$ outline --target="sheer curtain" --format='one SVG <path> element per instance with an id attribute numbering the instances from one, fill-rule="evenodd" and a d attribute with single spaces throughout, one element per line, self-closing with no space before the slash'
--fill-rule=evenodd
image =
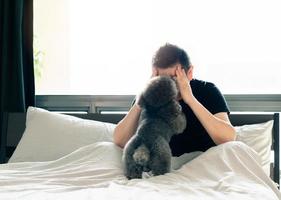
<path id="1" fill-rule="evenodd" d="M 112 94 L 120 95 L 125 94 L 136 94 L 143 86 L 150 75 L 151 59 L 154 53 L 159 47 L 167 42 L 177 45 L 185 49 L 190 56 L 191 61 L 195 67 L 195 78 L 213 82 L 221 89 L 224 94 L 280 94 L 281 83 L 280 79 L 281 69 L 281 44 L 279 20 L 281 16 L 279 10 L 280 4 L 278 0 L 263 1 L 259 0 L 240 0 L 234 1 L 214 0 L 210 1 L 206 0 L 199 1 L 189 0 L 147 0 L 139 1 L 121 0 L 117 1 L 111 0 L 96 1 L 86 0 L 76 0 L 58 1 L 50 0 L 54 6 L 61 4 L 61 8 L 57 10 L 56 20 L 58 24 L 52 27 L 51 23 L 44 27 L 44 31 L 37 36 L 42 41 L 46 41 L 46 59 L 49 63 L 45 67 L 45 72 L 42 76 L 41 88 L 37 90 L 39 94 Z M 38 11 L 38 18 L 43 17 L 43 13 Z M 38 21 L 38 34 L 40 31 L 40 21 Z M 47 75 L 48 68 L 53 70 Z M 55 48 L 49 47 L 53 43 Z M 45 16 L 49 16 L 48 11 Z M 64 13 L 62 17 L 58 16 Z"/>

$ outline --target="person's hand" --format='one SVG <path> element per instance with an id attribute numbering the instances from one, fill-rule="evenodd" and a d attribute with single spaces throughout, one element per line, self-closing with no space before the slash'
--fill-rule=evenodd
<path id="1" fill-rule="evenodd" d="M 189 104 L 194 98 L 190 84 L 190 82 L 187 77 L 185 70 L 179 65 L 176 69 L 176 79 L 180 93 L 181 97 L 184 101 L 185 103 Z"/>

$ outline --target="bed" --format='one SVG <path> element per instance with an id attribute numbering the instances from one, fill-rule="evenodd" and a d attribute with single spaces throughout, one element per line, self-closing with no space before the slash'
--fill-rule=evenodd
<path id="1" fill-rule="evenodd" d="M 2 155 L 6 160 L 0 166 L 0 199 L 113 199 L 242 199 L 281 199 L 281 194 L 278 188 L 279 182 L 279 126 L 279 113 L 231 113 L 230 118 L 239 135 L 237 141 L 223 144 L 212 148 L 205 152 L 195 152 L 172 158 L 172 169 L 170 173 L 160 176 L 152 177 L 145 173 L 142 179 L 127 180 L 123 175 L 121 159 L 122 149 L 112 143 L 112 133 L 116 123 L 123 118 L 123 114 L 71 114 L 65 115 L 51 112 L 38 108 L 30 107 L 26 113 L 6 113 L 2 125 Z"/>

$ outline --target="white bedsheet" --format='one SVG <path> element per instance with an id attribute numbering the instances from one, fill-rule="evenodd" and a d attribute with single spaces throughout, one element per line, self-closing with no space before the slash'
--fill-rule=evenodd
<path id="1" fill-rule="evenodd" d="M 23 200 L 35 199 L 39 200 L 46 199 L 60 199 L 64 200 L 75 199 L 135 199 L 150 199 L 174 199 L 172 200 L 183 199 L 194 200 L 202 199 L 206 200 L 211 199 L 219 200 L 220 199 L 259 200 L 274 200 L 281 199 L 281 195 L 273 181 L 265 174 L 259 163 L 259 159 L 256 153 L 244 144 L 237 142 L 232 142 L 217 146 L 210 149 L 184 165 L 179 169 L 165 175 L 143 179 L 128 180 L 123 176 L 122 171 L 121 160 L 122 150 L 109 142 L 102 142 L 83 147 L 68 155 L 55 161 L 45 162 L 13 163 L 0 165 L 0 199 L 19 199 Z"/>

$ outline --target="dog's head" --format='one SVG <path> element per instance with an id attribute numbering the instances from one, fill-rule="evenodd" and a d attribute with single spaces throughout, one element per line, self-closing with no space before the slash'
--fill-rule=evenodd
<path id="1" fill-rule="evenodd" d="M 185 116 L 182 111 L 182 108 L 177 99 L 179 91 L 175 80 L 167 76 L 159 76 L 151 79 L 143 91 L 139 99 L 138 103 L 142 109 L 146 110 L 146 113 L 151 115 L 151 116 L 163 118 L 166 122 L 170 124 L 170 127 L 173 127 L 175 133 L 182 133 L 186 126 L 186 120 Z"/>
<path id="2" fill-rule="evenodd" d="M 178 95 L 178 91 L 177 86 L 175 80 L 167 76 L 158 76 L 151 79 L 144 89 L 139 99 L 138 103 L 140 107 L 150 110 L 148 109 L 152 109 L 154 110 L 176 99 Z"/>

